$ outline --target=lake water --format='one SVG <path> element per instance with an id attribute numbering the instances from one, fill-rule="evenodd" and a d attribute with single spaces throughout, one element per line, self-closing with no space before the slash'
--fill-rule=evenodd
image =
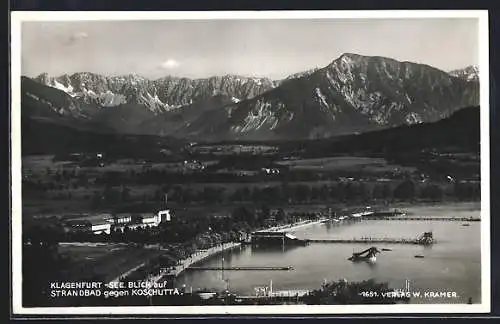
<path id="1" fill-rule="evenodd" d="M 358 252 L 372 246 L 365 244 L 341 244 L 313 243 L 305 247 L 275 248 L 255 248 L 245 246 L 204 261 L 200 266 L 229 266 L 293 266 L 295 270 L 287 271 L 208 271 L 187 271 L 177 278 L 177 286 L 185 284 L 188 289 L 192 287 L 194 291 L 203 288 L 222 290 L 229 286 L 230 290 L 239 294 L 254 295 L 256 286 L 268 285 L 272 279 L 273 290 L 300 289 L 318 289 L 324 281 L 344 279 L 351 281 L 374 279 L 381 282 L 389 282 L 391 288 L 404 289 L 409 285 L 411 292 L 420 292 L 422 297 L 425 292 L 455 292 L 458 298 L 440 298 L 428 297 L 412 298 L 412 303 L 466 303 L 470 297 L 474 303 L 481 303 L 481 271 L 480 222 L 469 222 L 470 226 L 463 226 L 461 221 L 423 221 L 366 220 L 347 220 L 337 223 L 320 224 L 299 228 L 292 232 L 298 237 L 312 239 L 376 237 L 414 238 L 427 231 L 432 231 L 437 243 L 429 247 L 407 244 L 375 244 L 379 249 L 388 248 L 393 251 L 383 251 L 377 257 L 376 263 L 372 264 L 365 262 L 354 263 L 347 260 L 354 252 Z M 405 208 L 412 216 L 480 217 L 479 204 L 457 204 L 457 205 Z M 421 254 L 424 258 L 414 258 Z"/>

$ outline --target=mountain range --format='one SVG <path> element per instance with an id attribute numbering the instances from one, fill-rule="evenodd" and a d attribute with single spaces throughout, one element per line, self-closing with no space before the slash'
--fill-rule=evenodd
<path id="1" fill-rule="evenodd" d="M 402 62 L 389 58 L 345 53 L 324 67 L 297 73 L 280 80 L 229 75 L 198 79 L 168 77 L 152 80 L 136 75 L 116 76 L 107 76 L 86 72 L 53 77 L 43 73 L 35 78 L 21 77 L 21 98 L 22 117 L 97 132 L 128 134 L 165 135 L 198 141 L 308 139 L 365 132 L 405 125 L 436 121 L 447 117 L 463 107 L 479 105 L 479 83 L 477 67 L 467 67 L 461 70 L 446 72 L 427 65 L 408 62 Z"/>

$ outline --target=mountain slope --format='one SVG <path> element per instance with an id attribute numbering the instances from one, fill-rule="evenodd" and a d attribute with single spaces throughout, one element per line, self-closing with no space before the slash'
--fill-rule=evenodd
<path id="1" fill-rule="evenodd" d="M 99 110 L 99 106 L 85 103 L 73 98 L 64 92 L 57 89 L 45 86 L 27 77 L 21 77 L 21 85 L 23 113 L 33 116 L 57 117 L 68 117 L 84 119 L 88 119 Z"/>
<path id="2" fill-rule="evenodd" d="M 291 141 L 281 146 L 284 151 L 293 151 L 303 157 L 309 158 L 340 154 L 371 155 L 383 156 L 388 158 L 397 156 L 401 159 L 409 159 L 413 163 L 418 163 L 422 152 L 464 152 L 479 154 L 480 150 L 480 108 L 476 106 L 464 108 L 454 113 L 449 117 L 435 122 L 407 125 L 353 135 L 345 135 L 324 139 Z M 425 159 L 428 163 L 429 156 Z"/>
<path id="3" fill-rule="evenodd" d="M 189 105 L 184 106 L 178 109 L 166 112 L 160 115 L 143 120 L 140 127 L 146 130 L 150 133 L 166 135 L 167 134 L 178 137 L 185 138 L 203 138 L 206 134 L 210 132 L 210 128 L 217 128 L 217 125 L 227 120 L 227 113 L 224 107 L 234 105 L 235 103 L 234 97 L 230 97 L 225 95 L 215 95 L 203 101 L 199 101 Z"/>
<path id="4" fill-rule="evenodd" d="M 344 146 L 354 148 L 360 151 L 368 150 L 374 152 L 402 152 L 412 150 L 438 148 L 443 149 L 458 148 L 462 150 L 479 153 L 480 149 L 480 108 L 477 106 L 464 108 L 454 113 L 450 117 L 431 123 L 425 123 L 416 125 L 404 126 L 388 129 L 352 136 L 345 137 L 342 141 Z"/>
<path id="5" fill-rule="evenodd" d="M 249 139 L 270 138 L 311 138 L 332 136 L 344 133 L 362 132 L 401 125 L 435 121 L 447 117 L 460 108 L 479 104 L 479 84 L 451 76 L 447 73 L 426 65 L 398 61 L 381 57 L 369 57 L 352 54 L 344 54 L 329 65 L 305 77 L 284 81 L 280 86 L 252 99 L 241 102 L 234 108 L 228 121 L 214 136 L 223 136 Z"/>
<path id="6" fill-rule="evenodd" d="M 167 149 L 174 154 L 181 151 L 185 144 L 184 141 L 168 137 L 161 137 L 149 135 L 123 134 L 104 132 L 99 132 L 94 129 L 88 128 L 82 128 L 67 124 L 54 122 L 53 120 L 41 118 L 27 118 L 25 117 L 21 119 L 22 134 L 22 152 L 23 156 L 27 155 L 46 154 L 64 154 L 80 152 L 86 152 L 90 153 L 99 152 L 106 152 L 107 156 L 112 157 L 143 158 L 141 159 L 154 158 L 163 158 L 162 149 Z"/>

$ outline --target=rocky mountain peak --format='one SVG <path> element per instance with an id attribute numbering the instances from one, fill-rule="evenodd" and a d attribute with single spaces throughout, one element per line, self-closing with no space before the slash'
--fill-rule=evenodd
<path id="1" fill-rule="evenodd" d="M 471 65 L 464 68 L 450 71 L 449 74 L 456 77 L 469 81 L 479 81 L 479 67 L 476 65 Z"/>

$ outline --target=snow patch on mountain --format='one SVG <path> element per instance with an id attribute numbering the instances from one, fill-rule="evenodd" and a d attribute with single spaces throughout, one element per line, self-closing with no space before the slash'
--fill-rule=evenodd
<path id="1" fill-rule="evenodd" d="M 418 124 L 423 122 L 422 118 L 418 114 L 414 112 L 410 112 L 410 113 L 406 115 L 405 120 L 406 124 L 412 125 L 413 124 Z"/>
<path id="2" fill-rule="evenodd" d="M 329 106 L 325 97 L 321 92 L 322 91 L 318 88 L 315 88 L 315 92 L 317 96 L 320 100 L 320 102 L 323 108 L 328 110 L 329 108 Z"/>
<path id="3" fill-rule="evenodd" d="M 461 78 L 468 81 L 479 81 L 479 67 L 475 65 L 471 65 L 461 69 L 458 69 L 450 71 L 449 74 L 455 77 Z"/>
<path id="4" fill-rule="evenodd" d="M 256 104 L 255 109 L 246 116 L 241 126 L 236 126 L 232 127 L 232 131 L 236 133 L 243 133 L 248 132 L 254 130 L 258 130 L 266 124 L 270 127 L 276 127 L 278 120 L 274 115 L 271 110 L 271 103 L 263 100 L 259 100 Z"/>
<path id="5" fill-rule="evenodd" d="M 63 84 L 58 82 L 58 81 L 54 79 L 53 83 L 53 87 L 57 89 L 61 90 L 67 93 L 71 96 L 74 97 L 75 95 L 73 92 L 73 88 L 70 83 L 68 86 L 64 86 Z"/>

